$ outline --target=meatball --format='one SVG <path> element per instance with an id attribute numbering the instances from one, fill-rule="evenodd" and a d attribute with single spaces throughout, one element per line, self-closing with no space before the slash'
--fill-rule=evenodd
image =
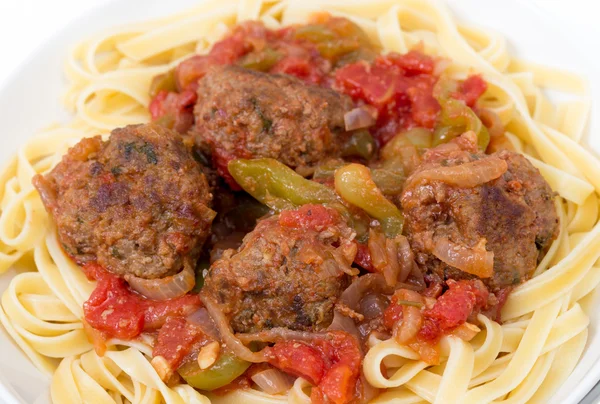
<path id="1" fill-rule="evenodd" d="M 485 245 L 485 250 L 493 252 L 493 275 L 489 278 L 482 279 L 490 289 L 495 290 L 520 283 L 528 278 L 558 233 L 558 218 L 553 200 L 554 193 L 536 168 L 521 154 L 505 150 L 488 155 L 478 152 L 471 135 L 465 135 L 453 142 L 430 150 L 424 156 L 423 162 L 407 180 L 407 187 L 400 198 L 406 219 L 406 232 L 419 265 L 425 271 L 432 272 L 442 279 L 474 278 L 475 277 L 443 262 L 434 255 L 433 247 L 437 241 L 446 239 L 460 247 L 475 248 Z M 411 185 L 411 178 L 426 170 L 454 166 L 474 161 L 497 158 L 505 161 L 508 168 L 499 178 L 471 188 L 454 186 L 440 181 L 431 180 Z"/>
<path id="2" fill-rule="evenodd" d="M 351 99 L 332 90 L 308 84 L 292 76 L 263 73 L 235 66 L 214 68 L 199 83 L 197 104 L 195 108 L 196 124 L 194 131 L 199 145 L 207 144 L 212 153 L 212 157 L 220 175 L 227 179 L 230 184 L 235 184 L 227 171 L 227 164 L 231 159 L 271 157 L 293 168 L 312 166 L 326 157 L 338 155 L 346 134 L 344 130 L 344 114 L 353 107 Z"/>
<path id="3" fill-rule="evenodd" d="M 337 213 L 321 206 L 308 205 L 297 211 L 287 211 L 259 222 L 255 229 L 244 238 L 243 243 L 238 250 L 227 250 L 209 269 L 202 292 L 221 304 L 235 332 L 253 332 L 272 327 L 285 327 L 296 330 L 320 330 L 326 328 L 333 320 L 333 308 L 339 296 L 348 284 L 348 273 L 354 273 L 351 264 L 356 253 L 356 247 L 352 240 L 355 234 L 340 218 Z"/>
<path id="4" fill-rule="evenodd" d="M 133 275 L 147 279 L 163 277 L 177 273 L 186 265 L 194 265 L 203 243 L 208 235 L 214 213 L 209 207 L 212 197 L 201 169 L 176 133 L 157 125 L 150 124 L 130 126 L 114 130 L 106 142 L 99 136 L 83 139 L 69 151 L 52 171 L 44 176 L 39 175 L 34 178 L 34 184 L 41 194 L 44 204 L 56 223 L 59 237 L 65 251 L 81 265 L 95 261 L 117 275 Z"/>

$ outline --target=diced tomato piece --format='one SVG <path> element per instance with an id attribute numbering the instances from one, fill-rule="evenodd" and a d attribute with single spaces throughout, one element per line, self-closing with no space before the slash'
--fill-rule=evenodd
<path id="1" fill-rule="evenodd" d="M 360 375 L 361 353 L 358 342 L 353 336 L 341 331 L 328 332 L 326 338 L 316 340 L 309 343 L 297 341 L 288 341 L 277 343 L 268 351 L 269 363 L 286 372 L 306 379 L 316 386 L 311 392 L 311 402 L 316 403 L 328 403 L 343 404 L 351 402 L 354 398 L 357 384 Z"/>
<path id="2" fill-rule="evenodd" d="M 477 280 L 462 281 L 448 280 L 447 283 L 449 289 L 439 297 L 433 307 L 424 311 L 424 324 L 419 334 L 425 339 L 431 340 L 443 335 L 467 321 L 469 316 L 477 312 L 486 305 L 489 293 L 483 284 Z"/>
<path id="3" fill-rule="evenodd" d="M 252 44 L 244 40 L 241 33 L 239 32 L 230 37 L 228 37 L 214 44 L 211 50 L 210 55 L 211 59 L 215 65 L 226 65 L 235 63 L 239 58 L 252 50 L 253 48 Z"/>
<path id="4" fill-rule="evenodd" d="M 189 58 L 180 63 L 175 69 L 175 76 L 178 89 L 182 90 L 196 82 L 206 74 L 210 68 L 216 64 L 214 60 L 209 55 L 197 55 Z"/>
<path id="5" fill-rule="evenodd" d="M 194 294 L 188 294 L 177 298 L 161 301 L 148 300 L 140 298 L 141 302 L 144 307 L 144 330 L 148 331 L 157 329 L 161 327 L 169 317 L 183 317 L 189 315 L 201 306 L 201 301 L 199 296 Z"/>
<path id="6" fill-rule="evenodd" d="M 85 318 L 89 325 L 98 330 L 104 332 L 110 336 L 123 339 L 131 339 L 136 337 L 142 332 L 144 324 L 144 307 L 138 304 L 137 299 L 133 297 L 126 285 L 125 281 L 115 276 L 103 276 L 98 282 L 97 288 L 93 291 L 89 299 L 84 304 L 84 310 Z"/>
<path id="7" fill-rule="evenodd" d="M 332 364 L 330 368 L 326 371 L 320 384 L 312 391 L 311 398 L 313 402 L 318 402 L 318 398 L 325 397 L 328 401 L 337 404 L 349 403 L 353 400 L 356 387 L 360 374 L 360 366 L 362 357 L 360 348 L 357 340 L 352 336 L 342 331 L 329 333 L 330 340 L 321 340 L 317 342 L 319 348 L 327 357 Z"/>
<path id="8" fill-rule="evenodd" d="M 323 81 L 324 77 L 329 70 L 329 66 L 327 61 L 319 56 L 313 54 L 317 51 L 313 51 L 311 55 L 307 50 L 300 47 L 291 45 L 294 48 L 294 54 L 283 58 L 272 67 L 269 71 L 271 73 L 281 73 L 291 75 L 313 84 L 319 84 Z M 285 52 L 290 46 L 290 45 L 286 45 Z"/>
<path id="9" fill-rule="evenodd" d="M 199 342 L 205 337 L 200 328 L 187 322 L 186 319 L 179 317 L 169 317 L 159 331 L 156 343 L 153 350 L 153 357 L 161 356 L 165 359 L 172 369 L 177 369 L 194 344 Z"/>
<path id="10" fill-rule="evenodd" d="M 430 56 L 418 51 L 412 50 L 407 53 L 402 55 L 394 53 L 388 54 L 385 59 L 380 59 L 385 63 L 390 63 L 401 67 L 404 71 L 406 76 L 410 76 L 422 74 L 430 75 L 434 73 L 435 63 L 434 59 Z"/>
<path id="11" fill-rule="evenodd" d="M 270 73 L 280 73 L 287 74 L 295 76 L 299 78 L 304 78 L 309 77 L 311 72 L 311 68 L 308 60 L 306 59 L 295 57 L 286 57 L 278 62 L 271 68 Z"/>
<path id="12" fill-rule="evenodd" d="M 100 280 L 102 277 L 111 275 L 107 270 L 100 265 L 94 262 L 88 263 L 82 266 L 82 270 L 86 276 L 90 280 Z"/>
<path id="13" fill-rule="evenodd" d="M 84 304 L 84 311 L 85 319 L 90 326 L 99 331 L 103 332 L 106 336 L 124 339 L 132 339 L 138 336 L 144 330 L 155 330 L 161 327 L 169 317 L 186 315 L 200 307 L 201 303 L 199 296 L 195 295 L 185 295 L 178 298 L 161 301 L 148 300 L 130 289 L 124 280 L 110 273 L 97 264 L 89 264 L 84 266 L 84 271 L 89 278 L 98 281 L 96 288 Z"/>
<path id="14" fill-rule="evenodd" d="M 217 172 L 224 180 L 231 189 L 235 191 L 239 191 L 242 189 L 229 172 L 228 169 L 228 165 L 230 161 L 240 158 L 250 158 L 252 156 L 248 150 L 242 147 L 237 148 L 232 152 L 228 151 L 216 144 L 212 156 L 213 166 L 216 168 Z M 245 144 L 245 141 L 240 141 L 240 144 Z"/>
<path id="15" fill-rule="evenodd" d="M 438 78 L 433 75 L 434 60 L 428 56 L 416 51 L 404 55 L 392 54 L 378 57 L 372 64 L 363 61 L 349 64 L 337 70 L 335 74 L 335 88 L 349 95 L 358 103 L 364 102 L 375 107 L 378 112 L 378 120 L 372 131 L 379 144 L 383 145 L 399 132 L 417 126 L 431 129 L 435 126 L 440 110 L 439 104 L 433 96 L 433 88 Z"/>
<path id="16" fill-rule="evenodd" d="M 367 244 L 356 242 L 357 248 L 357 253 L 353 262 L 358 265 L 364 269 L 370 272 L 378 272 L 373 265 L 369 249 Z"/>
<path id="17" fill-rule="evenodd" d="M 287 373 L 304 378 L 314 385 L 318 385 L 322 378 L 325 372 L 325 363 L 319 351 L 303 342 L 289 341 L 283 341 L 275 344 L 268 352 L 269 363 Z"/>
<path id="18" fill-rule="evenodd" d="M 173 128 L 180 133 L 185 133 L 194 123 L 193 108 L 197 99 L 197 93 L 191 89 L 186 89 L 180 93 L 168 92 L 163 90 L 159 92 L 151 102 L 149 108 L 149 110 L 153 121 L 162 118 L 168 118 L 171 122 Z"/>
<path id="19" fill-rule="evenodd" d="M 411 106 L 411 117 L 417 127 L 418 126 L 432 129 L 435 126 L 437 118 L 439 114 L 440 108 L 439 104 L 436 99 L 432 96 L 433 88 L 433 84 L 429 84 L 424 81 L 420 87 L 412 87 L 407 90 L 407 94 L 410 100 Z"/>
<path id="20" fill-rule="evenodd" d="M 396 88 L 397 80 L 401 72 L 397 69 L 379 66 L 373 66 L 363 61 L 346 65 L 336 71 L 336 84 L 341 91 L 346 93 L 356 99 L 361 99 L 374 106 L 381 107 L 393 98 L 394 94 L 399 90 Z"/>
<path id="21" fill-rule="evenodd" d="M 392 330 L 395 324 L 403 318 L 403 306 L 397 303 L 396 299 L 392 298 L 392 300 L 384 312 L 383 317 L 384 326 L 389 330 Z"/>
<path id="22" fill-rule="evenodd" d="M 279 219 L 279 224 L 284 227 L 319 231 L 329 226 L 336 224 L 339 220 L 339 212 L 321 205 L 307 204 L 296 210 L 289 210 L 281 212 Z"/>
<path id="23" fill-rule="evenodd" d="M 470 108 L 474 107 L 479 98 L 483 95 L 487 89 L 487 84 L 480 75 L 472 75 L 460 84 L 460 88 L 458 93 L 451 95 L 455 98 L 463 100 Z"/>

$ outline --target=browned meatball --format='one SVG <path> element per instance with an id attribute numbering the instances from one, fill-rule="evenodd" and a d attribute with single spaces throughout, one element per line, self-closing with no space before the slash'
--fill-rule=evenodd
<path id="1" fill-rule="evenodd" d="M 234 158 L 248 158 L 271 157 L 293 168 L 313 165 L 325 157 L 339 154 L 344 135 L 344 114 L 353 107 L 350 98 L 329 89 L 307 84 L 296 78 L 285 75 L 263 73 L 235 66 L 214 68 L 199 82 L 198 102 L 195 108 L 196 122 L 195 131 L 198 142 L 208 144 L 217 170 L 231 185 L 233 180 L 227 170 L 227 163 Z"/>
<path id="2" fill-rule="evenodd" d="M 482 280 L 493 290 L 520 283 L 528 278 L 558 233 L 558 218 L 553 200 L 554 193 L 536 168 L 521 154 L 504 150 L 489 156 L 477 151 L 475 144 L 469 141 L 468 135 L 454 142 L 432 149 L 425 154 L 423 163 L 407 180 L 407 184 L 411 184 L 411 179 L 425 170 L 454 166 L 478 160 L 498 158 L 505 161 L 508 168 L 499 178 L 471 188 L 454 186 L 440 181 L 431 180 L 408 186 L 403 192 L 401 201 L 406 219 L 406 232 L 419 264 L 425 271 L 432 271 L 442 279 L 473 278 L 469 274 L 446 264 L 436 257 L 433 252 L 436 242 L 447 239 L 460 247 L 474 248 L 484 240 L 486 250 L 493 252 L 493 276 Z"/>
<path id="3" fill-rule="evenodd" d="M 40 192 L 45 205 L 57 224 L 59 237 L 65 251 L 81 264 L 94 261 L 119 275 L 131 274 L 142 278 L 155 278 L 175 274 L 188 264 L 193 265 L 207 236 L 214 213 L 208 206 L 212 199 L 206 179 L 190 152 L 175 133 L 157 124 L 129 126 L 112 131 L 109 140 L 105 142 L 99 136 L 84 139 L 72 148 L 48 175 L 34 177 L 34 184 Z"/>
<path id="4" fill-rule="evenodd" d="M 351 241 L 355 233 L 335 214 L 335 220 L 327 219 L 331 212 L 323 214 L 323 207 L 309 205 L 297 211 L 284 212 L 280 215 L 263 220 L 244 239 L 242 246 L 237 250 L 228 250 L 210 267 L 202 292 L 220 303 L 235 332 L 254 332 L 264 328 L 283 327 L 298 330 L 319 330 L 327 327 L 332 321 L 334 304 L 348 283 L 347 274 L 353 271 L 350 267 L 356 253 L 356 247 Z M 315 220 L 321 223 L 315 225 Z"/>

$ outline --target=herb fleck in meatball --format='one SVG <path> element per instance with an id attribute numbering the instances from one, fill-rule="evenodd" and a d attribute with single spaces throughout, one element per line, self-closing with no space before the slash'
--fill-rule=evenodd
<path id="1" fill-rule="evenodd" d="M 351 264 L 356 253 L 356 247 L 352 240 L 355 234 L 341 219 L 337 213 L 319 205 L 307 205 L 296 211 L 285 211 L 279 215 L 261 221 L 254 230 L 245 237 L 242 246 L 237 250 L 227 250 L 210 268 L 202 291 L 222 305 L 223 311 L 229 318 L 235 332 L 252 332 L 274 327 L 285 327 L 297 330 L 320 330 L 326 328 L 333 320 L 333 308 L 339 296 L 348 284 L 348 273 L 352 273 Z"/>
<path id="2" fill-rule="evenodd" d="M 539 172 L 523 155 L 505 150 L 488 155 L 478 152 L 475 143 L 467 141 L 468 137 L 464 135 L 454 142 L 429 150 L 424 156 L 424 161 L 407 180 L 407 184 L 411 184 L 411 178 L 426 170 L 456 166 L 482 159 L 500 159 L 507 163 L 507 170 L 496 179 L 472 188 L 454 186 L 440 181 L 432 180 L 409 186 L 404 190 L 401 201 L 406 219 L 406 232 L 419 264 L 424 270 L 433 272 L 443 279 L 457 279 L 474 277 L 465 272 L 446 264 L 436 257 L 433 252 L 436 242 L 447 239 L 459 248 L 481 248 L 483 239 L 486 250 L 493 252 L 493 276 L 482 280 L 493 290 L 520 283 L 529 278 L 536 266 L 558 234 L 558 218 L 553 200 L 554 193 Z"/>
<path id="3" fill-rule="evenodd" d="M 177 273 L 186 265 L 194 265 L 204 241 L 208 235 L 214 213 L 209 207 L 212 198 L 206 179 L 198 165 L 177 134 L 156 124 L 130 126 L 114 130 L 106 142 L 98 136 L 84 139 L 72 148 L 52 171 L 44 176 L 39 175 L 34 178 L 34 184 L 39 191 L 47 209 L 57 223 L 59 238 L 66 252 L 81 264 L 96 261 L 112 272 L 121 275 L 129 274 L 148 279 L 163 277 Z"/>
<path id="4" fill-rule="evenodd" d="M 338 155 L 346 135 L 344 128 L 344 114 L 353 107 L 350 98 L 332 90 L 308 84 L 292 76 L 262 73 L 235 66 L 212 69 L 199 83 L 197 104 L 195 108 L 196 122 L 195 132 L 199 143 L 209 145 L 214 163 L 220 175 L 226 178 L 231 185 L 235 184 L 227 170 L 227 164 L 231 159 L 268 157 L 276 159 L 292 168 L 312 166 L 326 157 Z"/>

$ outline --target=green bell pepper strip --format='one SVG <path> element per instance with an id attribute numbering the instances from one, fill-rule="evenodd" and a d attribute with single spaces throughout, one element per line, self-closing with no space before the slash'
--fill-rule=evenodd
<path id="1" fill-rule="evenodd" d="M 371 169 L 371 175 L 373 180 L 382 193 L 386 195 L 397 195 L 402 192 L 403 186 L 406 178 L 401 166 L 395 167 L 387 167 L 386 165 L 382 165 Z M 330 160 L 318 166 L 315 170 L 313 177 L 314 180 L 328 181 L 334 179 L 335 171 L 349 163 L 339 160 Z"/>
<path id="2" fill-rule="evenodd" d="M 149 93 L 150 97 L 153 98 L 161 91 L 165 91 L 172 92 L 177 91 L 177 88 L 175 74 L 175 70 L 173 69 L 165 73 L 154 77 L 151 83 Z"/>
<path id="3" fill-rule="evenodd" d="M 234 355 L 226 352 L 221 354 L 215 363 L 209 368 L 201 370 L 196 360 L 183 365 L 177 370 L 180 376 L 191 386 L 200 390 L 211 391 L 224 386 L 230 383 L 245 372 L 252 363 L 240 359 Z"/>
<path id="4" fill-rule="evenodd" d="M 373 180 L 369 169 L 363 165 L 357 164 L 350 164 L 338 169 L 335 174 L 335 187 L 337 192 L 348 202 L 362 209 L 375 218 L 379 220 L 385 235 L 389 238 L 394 238 L 402 233 L 403 228 L 404 218 L 399 209 L 384 196 Z"/>
<path id="5" fill-rule="evenodd" d="M 338 202 L 334 191 L 324 185 L 306 179 L 290 168 L 274 159 L 264 158 L 251 160 L 245 159 L 232 160 L 228 165 L 229 172 L 240 186 L 257 200 L 277 211 L 292 209 L 307 204 L 327 204 Z"/>
<path id="6" fill-rule="evenodd" d="M 229 172 L 240 186 L 257 200 L 278 212 L 296 208 L 306 204 L 321 204 L 337 210 L 357 233 L 357 238 L 362 239 L 368 232 L 368 224 L 362 222 L 357 216 L 352 214 L 339 200 L 334 190 L 320 183 L 306 179 L 290 168 L 274 159 L 265 158 L 252 160 L 244 159 L 232 160 L 228 165 Z"/>
<path id="7" fill-rule="evenodd" d="M 278 62 L 283 58 L 283 55 L 279 52 L 270 48 L 266 48 L 265 50 L 252 52 L 246 55 L 239 61 L 239 65 L 245 68 L 265 72 L 269 70 Z"/>
<path id="8" fill-rule="evenodd" d="M 434 132 L 433 147 L 447 142 L 467 131 L 473 131 L 477 135 L 478 145 L 480 149 L 485 150 L 489 144 L 490 136 L 488 131 L 474 111 L 470 108 L 462 101 L 451 98 L 451 94 L 457 91 L 457 82 L 444 76 L 439 79 L 434 88 L 433 94 L 440 105 L 441 109 L 439 118 Z"/>
<path id="9" fill-rule="evenodd" d="M 374 140 L 369 131 L 364 129 L 354 131 L 342 148 L 342 156 L 346 157 L 351 156 L 357 156 L 367 160 L 372 158 L 376 150 L 376 145 Z"/>
<path id="10" fill-rule="evenodd" d="M 399 149 L 408 146 L 414 146 L 420 150 L 431 148 L 433 144 L 433 133 L 425 128 L 417 127 L 396 134 L 381 150 L 381 155 L 384 160 L 390 160 L 399 155 Z"/>

